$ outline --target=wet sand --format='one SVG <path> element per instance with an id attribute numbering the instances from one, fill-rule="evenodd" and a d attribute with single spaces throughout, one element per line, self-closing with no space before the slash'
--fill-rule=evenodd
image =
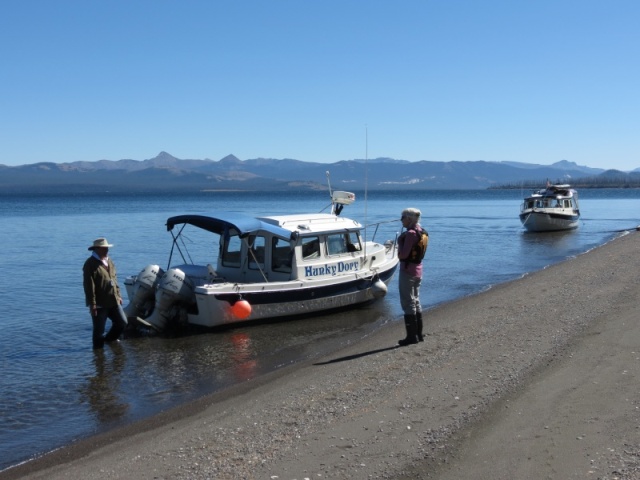
<path id="1" fill-rule="evenodd" d="M 486 292 L 440 306 L 425 315 L 427 335 L 424 343 L 397 349 L 396 342 L 405 333 L 400 319 L 381 331 L 323 359 L 292 366 L 108 434 L 91 438 L 0 474 L 0 479 L 303 479 L 307 478 L 400 479 L 432 478 L 437 479 L 585 479 L 640 478 L 640 270 L 640 235 L 634 232 L 576 258 L 491 289 Z"/>

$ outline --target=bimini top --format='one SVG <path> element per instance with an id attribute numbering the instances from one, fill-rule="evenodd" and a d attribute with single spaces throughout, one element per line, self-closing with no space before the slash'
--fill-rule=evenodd
<path id="1" fill-rule="evenodd" d="M 242 238 L 252 234 L 256 234 L 260 232 L 267 232 L 282 238 L 287 239 L 291 238 L 292 232 L 274 225 L 267 223 L 250 216 L 238 213 L 230 212 L 219 212 L 216 217 L 212 217 L 200 215 L 183 215 L 171 217 L 167 220 L 167 230 L 170 231 L 177 225 L 184 224 L 189 224 L 210 232 L 221 235 L 228 235 L 230 230 L 236 230 Z"/>

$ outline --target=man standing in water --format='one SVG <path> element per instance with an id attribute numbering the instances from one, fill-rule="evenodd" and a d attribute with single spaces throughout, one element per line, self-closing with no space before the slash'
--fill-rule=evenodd
<path id="1" fill-rule="evenodd" d="M 419 296 L 422 274 L 422 260 L 427 247 L 428 235 L 419 223 L 421 212 L 415 208 L 407 208 L 402 212 L 401 221 L 403 226 L 406 230 L 401 234 L 398 240 L 398 257 L 400 261 L 399 290 L 401 304 L 404 314 L 404 319 L 406 330 L 406 337 L 398 342 L 400 346 L 404 346 L 417 343 L 424 340 L 423 335 L 422 309 Z"/>
<path id="2" fill-rule="evenodd" d="M 103 348 L 104 343 L 116 341 L 127 325 L 127 318 L 121 306 L 123 302 L 117 281 L 115 265 L 108 256 L 109 247 L 113 246 L 104 238 L 97 238 L 88 249 L 92 254 L 85 262 L 83 268 L 83 282 L 86 304 L 89 308 L 93 323 L 93 349 L 99 349 Z M 113 325 L 105 337 L 104 332 L 107 318 L 111 319 Z"/>

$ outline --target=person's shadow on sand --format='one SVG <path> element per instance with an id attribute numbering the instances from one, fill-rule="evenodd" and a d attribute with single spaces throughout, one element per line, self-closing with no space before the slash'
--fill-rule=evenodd
<path id="1" fill-rule="evenodd" d="M 347 356 L 334 359 L 324 362 L 314 363 L 313 365 L 317 366 L 324 365 L 346 361 L 352 360 L 366 356 L 376 354 L 382 352 L 399 348 L 399 344 L 394 346 L 375 350 Z"/>

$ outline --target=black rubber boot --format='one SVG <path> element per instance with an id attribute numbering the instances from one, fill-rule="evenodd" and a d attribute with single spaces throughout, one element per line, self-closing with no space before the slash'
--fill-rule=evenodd
<path id="1" fill-rule="evenodd" d="M 416 320 L 417 332 L 416 330 L 418 341 L 423 343 L 424 339 L 423 332 L 423 327 L 422 312 L 420 311 L 416 313 Z"/>
<path id="2" fill-rule="evenodd" d="M 104 338 L 104 342 L 107 343 L 115 342 L 119 341 L 120 336 L 124 329 L 124 327 L 118 324 L 114 324 Z"/>
<path id="3" fill-rule="evenodd" d="M 127 320 L 122 311 L 122 315 L 117 315 L 112 318 L 110 317 L 112 321 L 112 325 L 108 333 L 105 335 L 104 340 L 105 343 L 117 342 L 127 326 Z"/>
<path id="4" fill-rule="evenodd" d="M 405 339 L 399 340 L 398 343 L 400 346 L 404 346 L 418 343 L 417 330 L 416 315 L 404 315 L 404 318 L 407 335 Z"/>

